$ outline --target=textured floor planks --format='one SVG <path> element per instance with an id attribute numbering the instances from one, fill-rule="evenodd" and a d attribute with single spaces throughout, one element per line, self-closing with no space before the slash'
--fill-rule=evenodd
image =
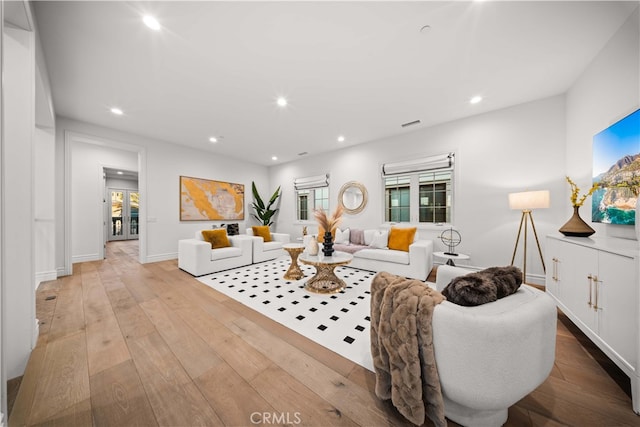
<path id="1" fill-rule="evenodd" d="M 376 398 L 374 393 L 375 381 L 372 373 L 207 287 L 178 269 L 176 261 L 140 265 L 137 261 L 137 241 L 109 243 L 106 260 L 74 265 L 74 275 L 41 284 L 37 293 L 37 313 L 41 323 L 38 345 L 33 352 L 10 413 L 9 426 L 38 425 L 86 426 L 160 425 L 165 426 L 221 425 L 294 424 L 313 426 L 411 426 L 389 404 Z M 559 313 L 556 362 L 549 378 L 539 388 L 510 408 L 507 426 L 639 426 L 640 420 L 631 410 L 629 381 L 563 314 Z"/>

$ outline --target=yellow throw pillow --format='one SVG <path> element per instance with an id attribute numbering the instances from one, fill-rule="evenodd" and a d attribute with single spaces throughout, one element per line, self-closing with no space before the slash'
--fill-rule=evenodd
<path id="1" fill-rule="evenodd" d="M 203 239 L 211 244 L 212 249 L 222 248 L 231 246 L 228 238 L 226 229 L 220 228 L 221 229 L 203 230 L 202 233 Z"/>
<path id="2" fill-rule="evenodd" d="M 263 225 L 265 226 L 252 226 L 253 235 L 255 236 L 262 237 L 265 243 L 268 242 L 272 242 L 270 229 L 268 225 Z"/>
<path id="3" fill-rule="evenodd" d="M 417 227 L 409 228 L 398 228 L 392 227 L 389 233 L 388 244 L 388 248 L 407 252 L 409 251 L 409 246 L 413 243 Z"/>

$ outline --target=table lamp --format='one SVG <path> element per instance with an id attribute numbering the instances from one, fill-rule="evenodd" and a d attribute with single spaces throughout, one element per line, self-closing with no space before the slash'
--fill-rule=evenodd
<path id="1" fill-rule="evenodd" d="M 527 229 L 528 221 L 530 220 L 542 264 L 543 270 L 546 274 L 546 269 L 536 230 L 532 215 L 532 210 L 544 208 L 549 208 L 550 204 L 549 190 L 544 190 L 540 191 L 528 191 L 508 194 L 510 209 L 519 210 L 522 212 L 520 224 L 514 248 L 511 264 L 513 266 L 521 234 L 524 227 L 524 245 L 523 268 L 523 283 L 526 282 L 527 243 Z"/>

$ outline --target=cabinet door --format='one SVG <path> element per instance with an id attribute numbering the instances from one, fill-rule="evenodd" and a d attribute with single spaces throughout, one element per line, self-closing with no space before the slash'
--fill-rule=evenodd
<path id="1" fill-rule="evenodd" d="M 597 290 L 598 333 L 602 339 L 632 367 L 636 369 L 636 354 L 638 335 L 637 331 L 638 319 L 637 294 L 638 290 L 637 281 L 635 277 L 635 259 L 606 252 L 599 252 L 599 268 Z"/>
<path id="2" fill-rule="evenodd" d="M 545 285 L 546 291 L 555 297 L 556 299 L 561 300 L 560 290 L 560 286 L 564 279 L 564 273 L 563 269 L 564 265 L 562 257 L 562 242 L 552 238 L 547 238 L 546 243 L 546 262 L 545 260 L 546 268 L 546 276 Z"/>
<path id="3" fill-rule="evenodd" d="M 568 244 L 563 244 L 564 249 L 561 260 L 563 277 L 560 286 L 560 292 L 563 302 L 576 318 L 595 333 L 597 333 L 596 316 L 596 312 L 593 307 L 595 302 L 595 288 L 596 284 L 594 279 L 598 274 L 598 251 L 578 245 Z"/>

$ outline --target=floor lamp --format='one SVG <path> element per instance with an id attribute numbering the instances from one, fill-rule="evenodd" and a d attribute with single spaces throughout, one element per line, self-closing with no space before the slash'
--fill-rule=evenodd
<path id="1" fill-rule="evenodd" d="M 526 283 L 527 244 L 527 230 L 528 221 L 530 220 L 532 229 L 534 234 L 543 269 L 546 274 L 546 269 L 536 230 L 531 210 L 545 208 L 549 208 L 550 204 L 549 190 L 541 191 L 530 191 L 514 193 L 509 193 L 509 205 L 511 209 L 517 210 L 521 210 L 522 214 L 519 228 L 511 262 L 513 266 L 521 234 L 524 228 L 524 245 L 523 268 L 523 283 Z"/>

